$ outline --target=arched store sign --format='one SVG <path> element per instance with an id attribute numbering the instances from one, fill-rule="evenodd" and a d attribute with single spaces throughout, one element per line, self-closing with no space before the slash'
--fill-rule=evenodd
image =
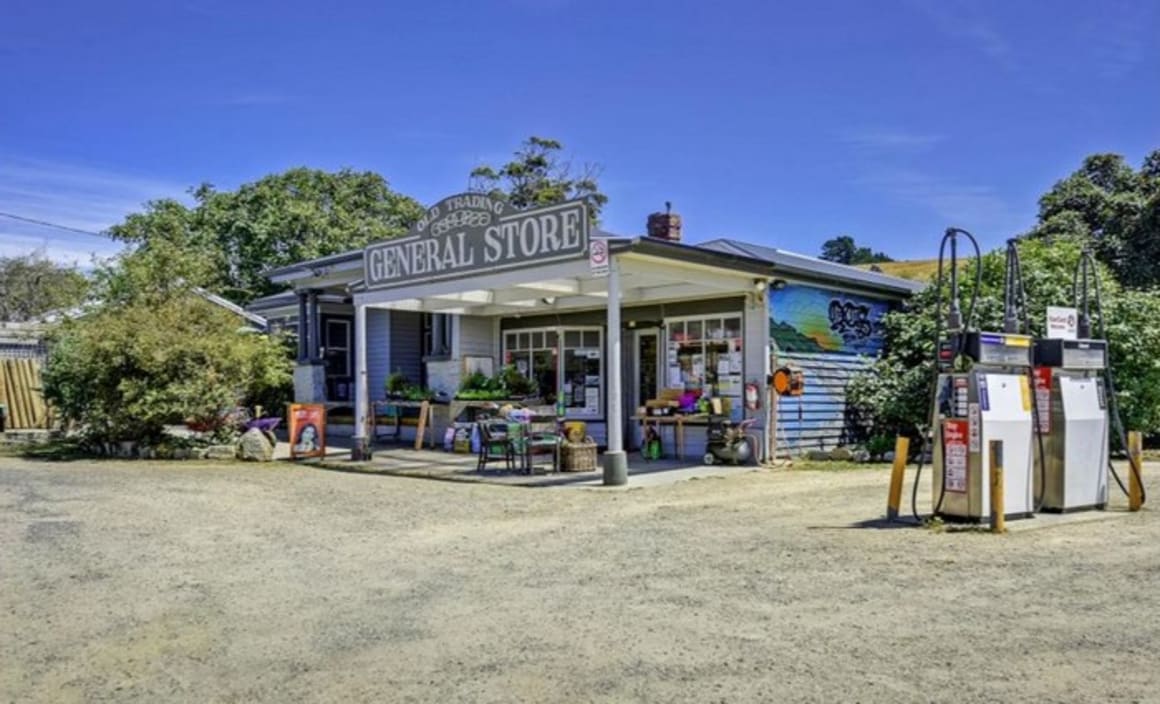
<path id="1" fill-rule="evenodd" d="M 587 257 L 589 241 L 588 219 L 584 201 L 571 201 L 547 207 L 518 211 L 506 203 L 481 194 L 462 194 L 446 198 L 429 208 L 405 237 L 372 244 L 364 250 L 365 285 L 369 289 L 382 289 L 417 283 L 463 277 L 475 272 L 490 272 L 540 265 L 545 263 Z"/>

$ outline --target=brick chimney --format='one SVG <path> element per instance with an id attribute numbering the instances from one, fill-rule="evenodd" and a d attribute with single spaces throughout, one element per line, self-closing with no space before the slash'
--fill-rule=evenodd
<path id="1" fill-rule="evenodd" d="M 662 213 L 653 213 L 648 216 L 647 227 L 647 235 L 654 238 L 677 242 L 681 241 L 681 216 L 671 212 L 671 203 L 666 201 L 666 211 Z"/>

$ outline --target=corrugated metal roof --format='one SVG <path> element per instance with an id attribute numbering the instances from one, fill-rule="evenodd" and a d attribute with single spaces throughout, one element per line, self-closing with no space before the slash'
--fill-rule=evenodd
<path id="1" fill-rule="evenodd" d="M 784 250 L 728 238 L 720 238 L 701 243 L 696 246 L 709 250 L 756 258 L 773 264 L 775 271 L 803 275 L 809 278 L 835 281 L 894 293 L 911 294 L 926 288 L 923 283 L 832 262 Z"/>

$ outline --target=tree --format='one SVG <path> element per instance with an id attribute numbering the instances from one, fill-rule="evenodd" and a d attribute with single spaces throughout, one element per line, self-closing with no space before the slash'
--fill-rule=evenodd
<path id="1" fill-rule="evenodd" d="M 1038 238 L 1076 237 L 1089 241 L 1100 260 L 1112 268 L 1120 282 L 1130 287 L 1145 288 L 1160 284 L 1160 149 L 1148 155 L 1137 172 L 1119 154 L 1097 154 L 1087 157 L 1077 171 L 1058 182 L 1041 198 L 1037 224 L 1027 235 Z"/>
<path id="2" fill-rule="evenodd" d="M 855 265 L 894 261 L 891 257 L 881 252 L 872 251 L 869 247 L 858 247 L 851 236 L 843 235 L 828 240 L 823 244 L 820 259 L 848 265 Z"/>
<path id="3" fill-rule="evenodd" d="M 19 322 L 37 319 L 47 313 L 72 308 L 82 303 L 88 291 L 88 280 L 74 267 L 66 267 L 49 260 L 41 250 L 26 255 L 0 258 L 0 321 Z"/>
<path id="4" fill-rule="evenodd" d="M 934 312 L 939 293 L 933 285 L 914 295 L 902 310 L 885 315 L 886 353 L 865 373 L 853 378 L 848 388 L 847 401 L 870 433 L 915 435 L 916 428 L 928 422 L 934 366 Z M 1160 430 L 1160 364 L 1156 361 L 1155 350 L 1160 349 L 1160 327 L 1151 322 L 1160 318 L 1160 297 L 1147 293 L 1122 290 L 1107 267 L 1100 268 L 1109 349 L 1119 401 L 1126 427 L 1147 431 Z M 1072 286 L 1074 270 L 1085 242 L 1075 237 L 1060 237 L 1053 240 L 1025 239 L 1019 243 L 1032 335 L 1044 334 L 1044 308 L 1049 305 L 1072 306 Z M 1002 331 L 1005 260 L 1004 249 L 985 254 L 982 260 L 982 287 L 979 291 L 974 329 Z M 974 266 L 972 262 L 961 279 L 963 314 L 974 291 Z M 948 304 L 944 290 L 942 309 L 944 316 Z"/>
<path id="5" fill-rule="evenodd" d="M 563 146 L 559 141 L 533 136 L 526 140 L 514 154 L 515 158 L 497 169 L 487 165 L 477 167 L 470 173 L 469 190 L 487 194 L 493 198 L 507 202 L 518 209 L 523 209 L 551 205 L 580 198 L 586 201 L 591 222 L 597 225 L 602 208 L 609 200 L 599 189 L 597 179 L 601 168 L 587 163 L 575 172 L 571 162 L 560 158 Z"/>
<path id="6" fill-rule="evenodd" d="M 152 444 L 164 442 L 165 425 L 193 421 L 212 430 L 223 428 L 231 409 L 280 395 L 290 383 L 292 365 L 281 341 L 242 328 L 238 316 L 189 292 L 175 293 L 162 299 L 136 300 L 114 305 L 104 305 L 78 318 L 64 321 L 51 335 L 51 351 L 43 374 L 45 396 L 65 421 L 78 427 L 87 441 L 96 444 L 129 440 Z"/>
<path id="7" fill-rule="evenodd" d="M 195 253 L 201 262 L 182 275 L 197 277 L 189 283 L 201 284 L 241 304 L 279 289 L 264 277 L 267 269 L 363 247 L 371 242 L 403 235 L 422 214 L 424 209 L 416 200 L 393 191 L 379 174 L 345 169 L 335 172 L 296 168 L 243 185 L 234 191 L 220 191 L 208 183 L 191 190 L 195 203 L 191 208 L 171 199 L 149 202 L 144 212 L 131 215 L 110 230 L 113 236 L 138 248 Z"/>

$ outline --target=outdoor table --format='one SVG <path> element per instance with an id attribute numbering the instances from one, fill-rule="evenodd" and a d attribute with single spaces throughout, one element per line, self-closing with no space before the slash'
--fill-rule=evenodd
<path id="1" fill-rule="evenodd" d="M 413 408 L 419 409 L 421 414 L 426 413 L 426 419 L 420 418 L 417 431 L 422 430 L 423 434 L 427 435 L 430 446 L 434 449 L 435 445 L 433 434 L 433 403 L 426 401 L 392 400 L 372 401 L 372 411 L 370 421 L 371 428 L 370 435 L 373 440 L 377 439 L 377 421 L 379 414 L 379 409 L 393 409 L 394 429 L 393 441 L 397 442 L 401 440 L 402 417 L 404 409 Z M 416 450 L 421 447 L 422 435 L 418 435 L 416 439 Z"/>
<path id="2" fill-rule="evenodd" d="M 684 460 L 685 452 L 685 435 L 684 428 L 686 423 L 691 422 L 695 423 L 707 420 L 708 414 L 692 414 L 652 415 L 634 415 L 629 418 L 639 422 L 643 438 L 644 428 L 650 424 L 654 425 L 659 437 L 662 433 L 662 427 L 666 425 L 673 427 L 675 450 L 675 458 Z"/>

